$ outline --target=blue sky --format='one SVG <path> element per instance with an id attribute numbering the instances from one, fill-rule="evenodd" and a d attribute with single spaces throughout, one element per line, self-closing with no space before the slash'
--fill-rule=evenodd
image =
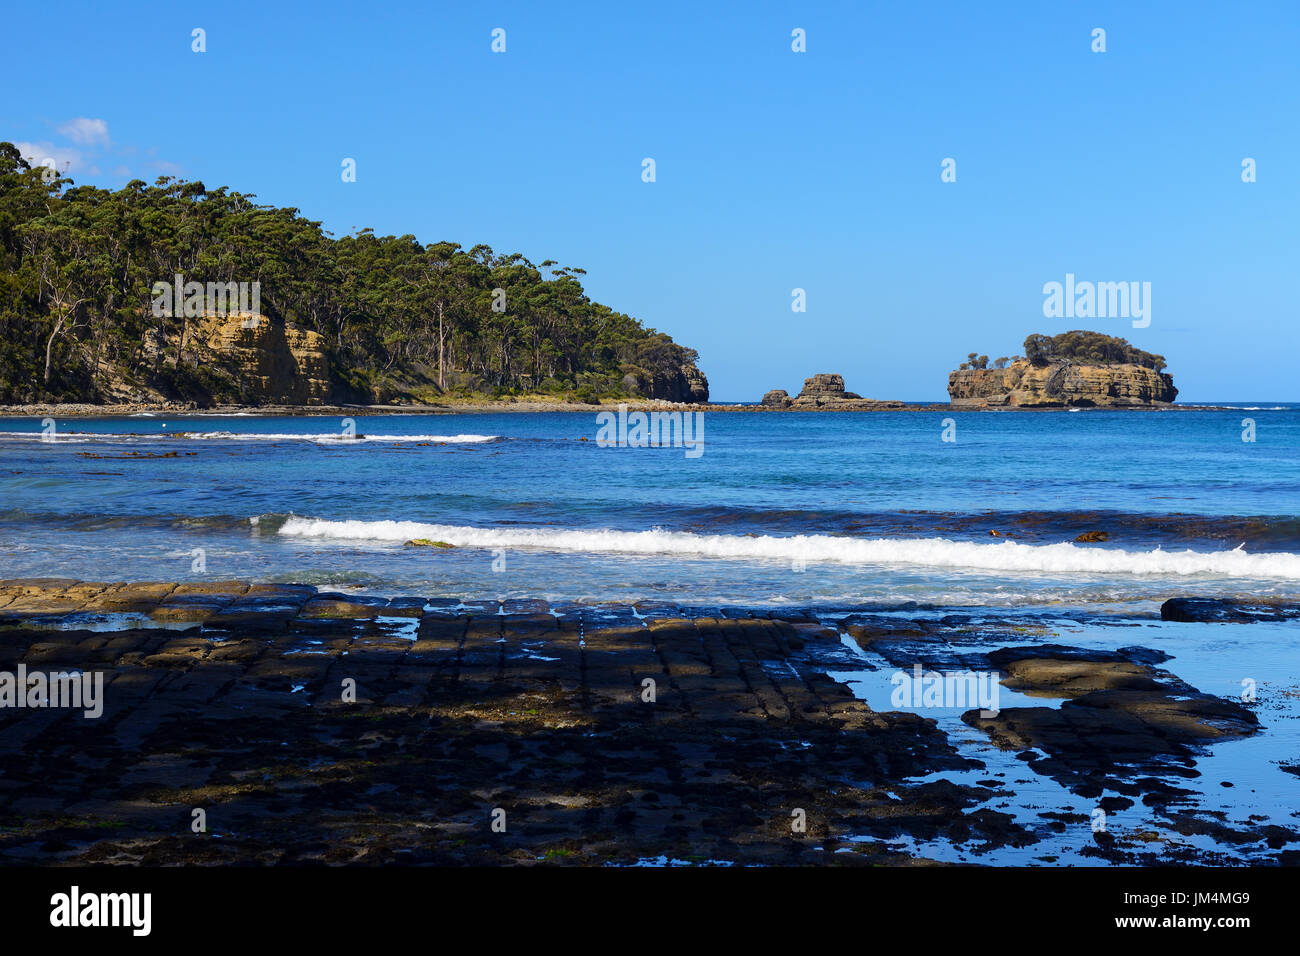
<path id="1" fill-rule="evenodd" d="M 947 373 L 970 352 L 1016 355 L 1026 334 L 1090 326 L 1166 356 L 1184 400 L 1300 400 L 1300 304 L 1300 3 L 1273 3 L 579 4 L 386 3 L 78 3 L 10 5 L 1 42 L 9 88 L 0 105 L 0 136 L 71 162 L 74 179 L 110 187 L 167 173 L 257 194 L 263 202 L 297 207 L 338 235 L 360 228 L 491 247 L 586 268 L 589 294 L 698 350 L 716 400 L 755 400 L 772 386 L 794 391 L 815 371 L 843 372 L 848 388 L 870 397 L 943 400 Z M 1042 286 L 1069 273 L 1082 280 L 1151 282 L 1151 326 L 1135 330 L 1128 319 L 1045 319 Z M 357 182 L 341 182 L 342 158 L 357 159 Z M 957 182 L 940 182 L 941 160 L 956 159 Z M 791 289 L 806 289 L 807 312 L 791 312 Z M 191 52 L 191 29 L 206 30 L 207 53 Z M 1240 181 L 1244 157 L 1257 161 L 1257 183 Z M 506 29 L 506 53 L 490 52 L 493 28 Z M 791 52 L 791 30 L 806 30 L 807 53 Z M 642 158 L 655 158 L 657 182 L 642 182 Z M 1095 27 L 1106 29 L 1106 53 L 1091 52 Z"/>

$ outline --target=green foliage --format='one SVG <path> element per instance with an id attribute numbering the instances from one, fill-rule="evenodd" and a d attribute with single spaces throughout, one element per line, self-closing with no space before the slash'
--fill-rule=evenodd
<path id="1" fill-rule="evenodd" d="M 152 187 L 136 179 L 115 193 L 57 178 L 47 184 L 10 143 L 0 143 L 0 402 L 104 400 L 109 381 L 127 379 L 174 397 L 203 401 L 236 387 L 186 353 L 194 319 L 153 316 L 151 287 L 182 273 L 188 282 L 260 282 L 261 309 L 272 321 L 319 332 L 329 348 L 336 401 L 387 401 L 397 397 L 578 391 L 592 397 L 626 394 L 622 379 L 631 371 L 648 383 L 672 378 L 697 354 L 632 318 L 589 299 L 579 280 L 585 271 L 546 260 L 539 267 L 520 254 L 501 255 L 482 244 L 467 250 L 452 242 L 422 244 L 411 235 L 378 237 L 369 229 L 336 239 L 295 210 L 256 204 L 254 196 L 161 176 Z M 504 290 L 505 311 L 492 308 Z"/>
<path id="2" fill-rule="evenodd" d="M 1134 364 L 1161 372 L 1167 367 L 1165 357 L 1134 348 L 1125 339 L 1089 331 L 1075 330 L 1052 336 L 1031 333 L 1024 342 L 1026 357 L 1030 363 L 1039 367 L 1064 362 L 1093 365 Z"/>

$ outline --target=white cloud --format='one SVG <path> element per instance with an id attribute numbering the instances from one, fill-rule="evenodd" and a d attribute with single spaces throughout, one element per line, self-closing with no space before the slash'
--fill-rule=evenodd
<path id="1" fill-rule="evenodd" d="M 82 168 L 82 155 L 78 150 L 54 145 L 45 141 L 36 143 L 18 142 L 13 143 L 31 166 L 48 165 L 47 160 L 53 159 L 59 172 L 65 173 Z"/>
<path id="2" fill-rule="evenodd" d="M 48 165 L 51 159 L 60 175 L 74 175 L 79 181 L 84 177 L 98 178 L 107 174 L 116 179 L 126 180 L 133 172 L 122 159 L 135 154 L 141 161 L 130 164 L 141 178 L 151 178 L 150 173 L 182 177 L 182 166 L 159 158 L 157 147 L 142 149 L 129 145 L 120 146 L 111 142 L 107 123 L 101 119 L 79 117 L 57 126 L 58 139 L 76 145 L 58 145 L 46 139 L 14 142 L 22 155 L 32 166 Z"/>
<path id="3" fill-rule="evenodd" d="M 71 120 L 57 128 L 59 133 L 76 143 L 84 145 L 98 145 L 107 146 L 110 140 L 106 120 L 79 117 Z"/>

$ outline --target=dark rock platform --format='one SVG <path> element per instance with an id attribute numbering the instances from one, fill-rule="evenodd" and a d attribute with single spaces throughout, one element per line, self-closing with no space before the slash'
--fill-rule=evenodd
<path id="1" fill-rule="evenodd" d="M 98 720 L 64 709 L 0 709 L 0 863 L 474 864 L 560 862 L 599 864 L 655 859 L 744 863 L 910 863 L 913 858 L 881 841 L 845 842 L 841 835 L 1001 840 L 1015 835 L 1010 816 L 977 806 L 989 796 L 982 788 L 907 781 L 932 770 L 966 767 L 931 721 L 906 713 L 875 713 L 826 673 L 844 651 L 835 631 L 805 619 L 712 616 L 656 606 L 549 605 L 539 601 L 469 604 L 447 599 L 360 597 L 283 584 L 98 584 L 48 579 L 0 582 L 0 670 L 103 671 L 105 710 Z M 206 816 L 206 832 L 193 832 L 196 809 Z M 355 701 L 343 699 L 347 682 L 355 682 Z"/>

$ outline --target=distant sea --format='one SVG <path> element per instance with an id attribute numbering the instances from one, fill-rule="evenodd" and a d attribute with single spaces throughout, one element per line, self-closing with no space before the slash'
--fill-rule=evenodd
<path id="1" fill-rule="evenodd" d="M 37 418 L 0 419 L 0 577 L 49 576 L 97 580 L 293 580 L 335 589 L 478 599 L 536 597 L 555 600 L 666 601 L 693 605 L 898 606 L 1151 610 L 1169 596 L 1300 597 L 1300 404 L 1249 403 L 1228 410 L 1028 412 L 704 413 L 703 454 L 690 458 L 681 447 L 599 447 L 597 413 L 403 415 L 355 418 L 356 439 L 345 439 L 341 418 L 146 414 L 125 418 L 59 420 L 48 442 Z M 406 547 L 417 537 L 444 542 L 453 548 Z M 1102 542 L 1076 543 L 1076 536 L 1104 531 Z M 1255 441 L 1242 441 L 1250 419 Z"/>

